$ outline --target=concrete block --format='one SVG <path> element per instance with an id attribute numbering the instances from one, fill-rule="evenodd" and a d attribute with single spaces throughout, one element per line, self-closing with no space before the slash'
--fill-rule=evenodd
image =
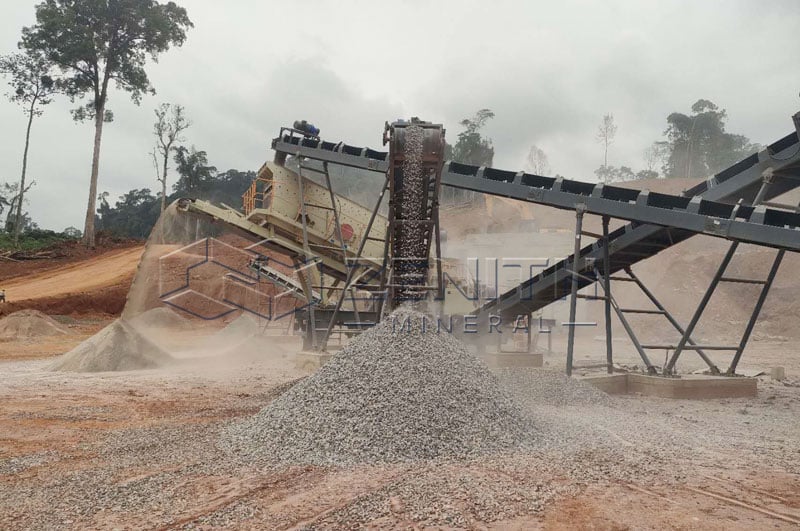
<path id="1" fill-rule="evenodd" d="M 582 381 L 594 386 L 607 394 L 627 394 L 628 390 L 628 374 L 605 374 L 603 375 L 593 375 L 578 378 Z"/>
<path id="2" fill-rule="evenodd" d="M 691 375 L 680 378 L 669 378 L 637 374 L 628 374 L 628 380 L 627 385 L 629 394 L 638 394 L 668 398 L 685 399 L 745 398 L 757 396 L 757 379 L 744 377 L 702 376 Z"/>
<path id="3" fill-rule="evenodd" d="M 674 378 L 628 373 L 629 374 L 593 375 L 578 378 L 609 394 L 638 394 L 646 396 L 680 399 L 704 399 L 754 397 L 757 395 L 757 379 L 741 377 L 689 376 Z"/>

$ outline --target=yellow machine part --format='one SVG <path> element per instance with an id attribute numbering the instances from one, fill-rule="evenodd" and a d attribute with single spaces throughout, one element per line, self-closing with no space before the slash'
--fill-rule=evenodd
<path id="1" fill-rule="evenodd" d="M 257 178 L 244 198 L 245 213 L 250 221 L 260 224 L 268 223 L 287 233 L 296 242 L 303 242 L 302 211 L 304 201 L 309 242 L 312 251 L 318 252 L 324 247 L 341 247 L 336 228 L 335 218 L 328 189 L 307 178 L 302 178 L 303 195 L 301 199 L 299 176 L 287 168 L 268 162 L 259 170 Z M 372 211 L 368 208 L 336 194 L 335 199 L 348 256 L 355 257 L 360 241 L 364 236 Z M 382 263 L 384 247 L 383 239 L 385 235 L 387 219 L 377 215 L 362 253 L 362 259 Z"/>

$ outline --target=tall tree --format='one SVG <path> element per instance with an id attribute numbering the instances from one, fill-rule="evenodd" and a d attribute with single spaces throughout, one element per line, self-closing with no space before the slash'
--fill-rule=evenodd
<path id="1" fill-rule="evenodd" d="M 617 131 L 617 127 L 615 123 L 613 114 L 609 113 L 604 116 L 601 123 L 598 127 L 598 132 L 596 137 L 598 142 L 602 144 L 604 148 L 604 166 L 608 166 L 608 155 L 609 147 L 613 142 Z"/>
<path id="2" fill-rule="evenodd" d="M 691 108 L 691 115 L 675 112 L 670 114 L 667 119 L 668 126 L 665 132 L 667 139 L 667 153 L 663 170 L 666 177 L 705 177 L 715 173 L 735 163 L 758 149 L 758 145 L 752 143 L 743 135 L 732 134 L 725 132 L 726 111 L 709 100 L 699 99 Z"/>
<path id="3" fill-rule="evenodd" d="M 161 4 L 153 0 L 45 0 L 36 6 L 36 25 L 23 28 L 20 46 L 29 52 L 41 53 L 61 70 L 63 75 L 57 82 L 73 100 L 89 96 L 90 102 L 72 112 L 75 120 L 93 119 L 95 130 L 89 194 L 83 240 L 88 247 L 94 247 L 94 227 L 99 165 L 99 158 L 103 124 L 114 117 L 107 107 L 109 84 L 113 79 L 117 88 L 129 93 L 134 103 L 139 104 L 143 95 L 155 93 L 144 68 L 148 56 L 155 62 L 159 54 L 174 46 L 182 45 L 186 37 L 186 31 L 193 26 L 185 9 L 172 2 Z"/>
<path id="4" fill-rule="evenodd" d="M 217 172 L 217 168 L 208 164 L 207 155 L 206 151 L 198 151 L 193 145 L 190 150 L 183 146 L 179 146 L 175 151 L 175 155 L 174 159 L 177 166 L 177 171 L 181 176 L 174 186 L 175 191 L 183 191 L 195 197 L 200 193 L 207 192 L 211 185 Z"/>
<path id="5" fill-rule="evenodd" d="M 180 134 L 192 124 L 186 117 L 183 106 L 163 103 L 155 109 L 156 121 L 154 125 L 154 133 L 156 137 L 156 149 L 163 164 L 160 175 L 156 178 L 162 184 L 161 203 L 161 213 L 166 210 L 168 164 L 170 156 L 177 148 L 176 143 L 186 140 Z"/>
<path id="6" fill-rule="evenodd" d="M 483 137 L 480 132 L 488 120 L 495 116 L 491 110 L 487 109 L 480 109 L 473 117 L 464 119 L 459 124 L 465 128 L 458 135 L 457 140 L 452 149 L 452 159 L 461 163 L 482 166 L 491 166 L 494 154 L 494 150 L 491 140 Z"/>
<path id="7" fill-rule="evenodd" d="M 548 175 L 551 171 L 547 155 L 542 149 L 535 145 L 532 145 L 526 158 L 525 170 L 533 173 L 537 175 Z"/>
<path id="8" fill-rule="evenodd" d="M 457 135 L 457 140 L 454 145 L 446 144 L 444 156 L 446 160 L 453 160 L 460 163 L 482 166 L 492 166 L 494 151 L 491 140 L 482 136 L 481 130 L 489 119 L 494 118 L 494 113 L 489 109 L 480 109 L 472 117 L 463 119 L 459 124 L 465 129 Z M 443 200 L 448 202 L 473 201 L 478 196 L 473 192 L 461 190 L 451 189 L 448 195 L 443 196 Z"/>
<path id="9" fill-rule="evenodd" d="M 24 194 L 31 187 L 26 185 L 27 164 L 29 151 L 31 130 L 34 117 L 41 116 L 43 112 L 43 107 L 52 102 L 52 96 L 56 90 L 54 81 L 50 74 L 51 66 L 41 54 L 27 54 L 17 53 L 0 57 L 0 73 L 10 77 L 9 81 L 12 91 L 6 94 L 9 100 L 22 106 L 24 112 L 28 118 L 27 123 L 22 161 L 22 167 L 18 190 L 19 191 L 10 207 L 9 219 L 13 219 L 11 224 L 14 245 L 18 244 L 22 225 Z"/>

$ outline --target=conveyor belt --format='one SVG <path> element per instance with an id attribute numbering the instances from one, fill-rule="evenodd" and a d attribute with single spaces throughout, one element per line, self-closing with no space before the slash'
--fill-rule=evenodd
<path id="1" fill-rule="evenodd" d="M 590 213 L 628 220 L 632 223 L 610 233 L 610 271 L 617 271 L 656 254 L 663 249 L 699 233 L 788 250 L 800 250 L 800 215 L 782 210 L 731 204 L 741 199 L 751 203 L 767 174 L 773 183 L 761 199 L 768 200 L 800 185 L 800 142 L 795 131 L 758 153 L 721 172 L 680 196 L 642 192 L 625 188 L 483 168 L 448 162 L 442 173 L 443 185 L 513 198 L 553 207 L 574 210 L 581 204 Z M 527 315 L 561 298 L 569 292 L 570 270 L 573 259 L 569 257 L 477 310 L 477 314 Z M 331 162 L 346 166 L 382 172 L 388 169 L 387 154 L 369 149 L 311 139 L 285 137 L 273 139 L 273 148 L 278 152 Z M 596 243 L 581 249 L 578 269 L 586 277 L 581 280 L 581 288 L 593 282 L 593 267 L 603 268 L 601 247 Z"/>
<path id="2" fill-rule="evenodd" d="M 390 193 L 389 222 L 390 246 L 388 250 L 389 278 L 387 293 L 389 309 L 406 302 L 412 303 L 427 299 L 433 290 L 439 291 L 441 275 L 437 274 L 437 283 L 428 286 L 429 273 L 431 266 L 431 251 L 436 240 L 436 253 L 440 249 L 438 242 L 439 227 L 438 208 L 444 147 L 444 128 L 440 125 L 413 119 L 409 122 L 399 121 L 386 126 L 386 141 L 390 147 L 389 189 Z"/>

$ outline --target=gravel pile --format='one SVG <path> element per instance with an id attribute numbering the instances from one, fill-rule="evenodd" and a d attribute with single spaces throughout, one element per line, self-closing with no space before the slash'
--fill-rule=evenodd
<path id="1" fill-rule="evenodd" d="M 602 405 L 611 405 L 613 400 L 609 395 L 586 383 L 570 377 L 559 371 L 537 368 L 521 368 L 502 368 L 494 370 L 504 388 L 517 403 L 525 407 L 534 409 L 538 406 Z"/>
<path id="2" fill-rule="evenodd" d="M 399 462 L 440 457 L 463 457 L 506 450 L 519 446 L 530 434 L 529 425 L 518 408 L 500 388 L 496 377 L 458 341 L 450 335 L 421 330 L 422 313 L 399 310 L 372 329 L 364 333 L 336 355 L 316 373 L 297 384 L 246 422 L 232 426 L 223 439 L 223 445 L 247 459 L 296 464 L 344 465 L 365 462 Z M 400 325 L 410 318 L 410 332 Z"/>
<path id="3" fill-rule="evenodd" d="M 11 314 L 0 320 L 0 340 L 10 340 L 22 338 L 40 337 L 58 335 L 67 333 L 67 331 L 56 321 L 42 312 L 35 310 L 22 310 Z"/>
<path id="4" fill-rule="evenodd" d="M 155 368 L 165 365 L 172 360 L 171 356 L 140 333 L 128 323 L 118 319 L 95 335 L 89 338 L 73 349 L 56 360 L 49 368 L 54 371 L 87 372 L 122 371 Z"/>

